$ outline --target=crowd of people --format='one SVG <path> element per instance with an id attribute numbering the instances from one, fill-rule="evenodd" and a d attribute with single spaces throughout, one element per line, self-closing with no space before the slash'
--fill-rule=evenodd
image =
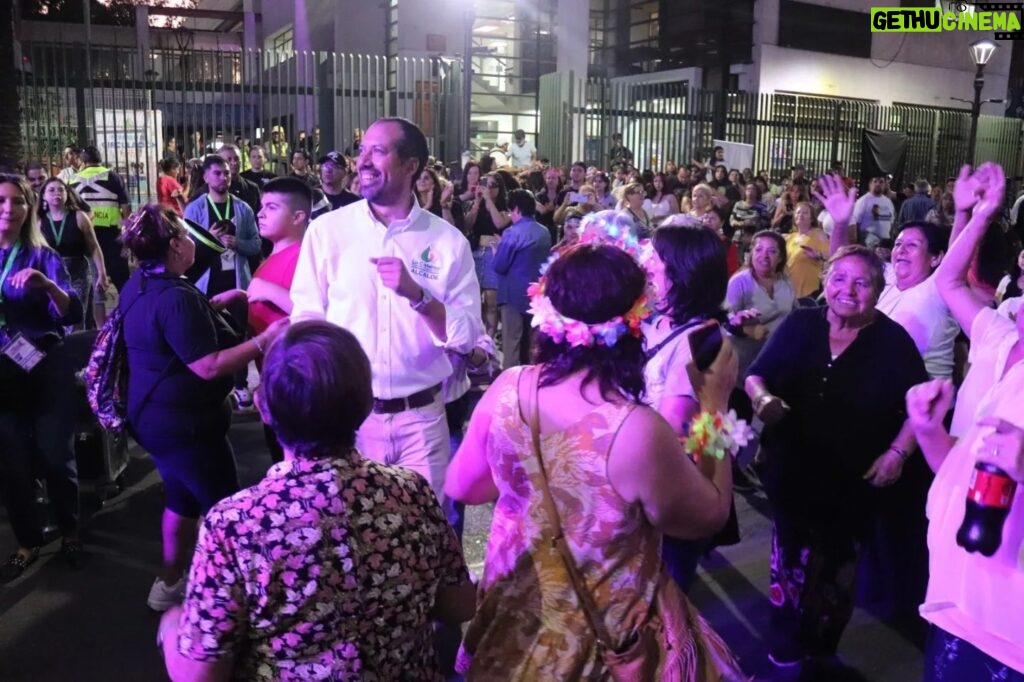
<path id="1" fill-rule="evenodd" d="M 151 456 L 164 482 L 163 559 L 147 601 L 162 617 L 158 635 L 171 679 L 439 679 L 448 635 L 469 621 L 455 665 L 467 679 L 605 679 L 629 669 L 641 679 L 743 679 L 739 663 L 685 597 L 702 557 L 716 545 L 739 541 L 733 491 L 762 486 L 772 509 L 770 662 L 782 668 L 834 657 L 856 601 L 857 567 L 870 556 L 895 613 L 917 608 L 929 627 L 924 678 L 1024 680 L 1024 621 L 1005 604 L 1024 594 L 1024 485 L 1010 491 L 1001 542 L 991 556 L 969 552 L 956 541 L 976 465 L 1024 484 L 1024 316 L 1019 314 L 1024 258 L 1015 215 L 1002 219 L 1007 179 L 995 164 L 966 168 L 935 191 L 923 180 L 897 195 L 881 175 L 859 196 L 840 168 L 813 180 L 800 165 L 781 181 L 719 163 L 721 150 L 685 166 L 640 171 L 617 135 L 606 167 L 552 167 L 520 133 L 450 179 L 414 123 L 389 117 L 373 123 L 348 152 L 320 150 L 318 131 L 290 147 L 278 130 L 267 147 L 223 142 L 197 156 L 185 179 L 176 143 L 165 149 L 156 203 L 131 212 L 120 180 L 91 147 L 70 150 L 66 178 L 29 163 L 24 176 L 0 176 L 0 482 L 19 548 L 0 568 L 2 582 L 16 580 L 37 557 L 44 540 L 32 509 L 35 477 L 46 477 L 68 563 L 81 568 L 87 555 L 78 523 L 71 362 L 62 351 L 64 336 L 119 307 L 128 369 L 126 412 L 130 436 Z M 229 439 L 233 408 L 259 412 L 273 465 L 259 484 L 240 490 Z M 462 505 L 494 504 L 483 574 L 468 573 L 460 544 Z M 467 415 L 471 373 L 490 386 Z"/>

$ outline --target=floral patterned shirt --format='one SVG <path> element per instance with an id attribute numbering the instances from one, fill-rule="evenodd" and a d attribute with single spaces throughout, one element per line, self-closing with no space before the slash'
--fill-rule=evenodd
<path id="1" fill-rule="evenodd" d="M 430 613 L 439 586 L 458 586 L 469 580 L 459 543 L 426 480 L 413 472 L 372 462 L 355 453 L 334 459 L 292 460 L 274 464 L 263 481 L 216 504 L 203 521 L 188 584 L 178 643 L 182 655 L 204 662 L 234 655 L 236 680 L 434 680 L 441 679 L 434 653 Z"/>

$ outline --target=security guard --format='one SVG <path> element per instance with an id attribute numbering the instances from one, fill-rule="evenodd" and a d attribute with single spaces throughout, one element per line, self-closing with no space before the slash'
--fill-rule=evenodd
<path id="1" fill-rule="evenodd" d="M 99 150 L 94 146 L 86 146 L 80 153 L 82 167 L 71 180 L 70 184 L 92 209 L 92 219 L 98 241 L 105 260 L 108 276 L 119 292 L 127 281 L 130 273 L 127 260 L 122 254 L 122 248 L 119 240 L 122 220 L 130 214 L 130 204 L 123 182 L 117 173 L 103 166 Z"/>

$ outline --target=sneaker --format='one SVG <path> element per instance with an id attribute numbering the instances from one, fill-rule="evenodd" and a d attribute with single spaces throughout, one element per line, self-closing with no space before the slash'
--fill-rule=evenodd
<path id="1" fill-rule="evenodd" d="M 64 539 L 61 546 L 60 552 L 67 564 L 72 568 L 76 570 L 81 570 L 85 567 L 86 555 L 83 545 L 80 540 Z"/>
<path id="2" fill-rule="evenodd" d="M 247 388 L 235 388 L 232 393 L 232 397 L 235 405 L 235 410 L 240 411 L 250 411 L 254 409 L 254 405 L 251 391 Z"/>
<path id="3" fill-rule="evenodd" d="M 8 583 L 20 577 L 27 567 L 34 563 L 39 558 L 39 548 L 33 548 L 27 557 L 17 552 L 13 553 L 4 564 L 0 565 L 0 583 Z"/>
<path id="4" fill-rule="evenodd" d="M 168 586 L 162 579 L 158 578 L 154 581 L 148 596 L 147 603 L 150 609 L 159 612 L 163 612 L 175 605 L 183 602 L 185 586 L 185 578 L 181 577 L 177 582 L 172 585 Z"/>

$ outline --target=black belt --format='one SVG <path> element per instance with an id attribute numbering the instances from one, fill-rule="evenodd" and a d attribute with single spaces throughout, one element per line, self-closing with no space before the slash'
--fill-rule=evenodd
<path id="1" fill-rule="evenodd" d="M 383 399 L 379 398 L 374 398 L 373 405 L 373 412 L 380 414 L 393 414 L 430 405 L 441 388 L 439 384 L 412 394 L 404 398 Z"/>

